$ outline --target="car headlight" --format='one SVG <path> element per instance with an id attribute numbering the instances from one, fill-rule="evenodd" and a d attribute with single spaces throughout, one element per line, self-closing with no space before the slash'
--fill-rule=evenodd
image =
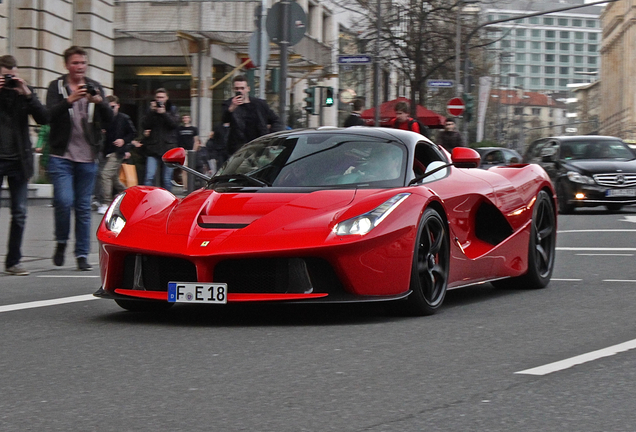
<path id="1" fill-rule="evenodd" d="M 586 184 L 595 184 L 595 183 L 594 179 L 588 176 L 583 175 L 577 172 L 571 171 L 570 170 L 567 174 L 568 179 L 573 182 L 577 183 Z"/>
<path id="2" fill-rule="evenodd" d="M 392 211 L 410 195 L 410 193 L 402 193 L 397 195 L 396 195 L 373 210 L 358 216 L 336 224 L 333 230 L 335 234 L 343 236 L 346 235 L 361 235 L 366 234 L 381 223 Z"/>
<path id="3" fill-rule="evenodd" d="M 119 207 L 126 193 L 124 191 L 114 199 L 104 216 L 104 222 L 107 229 L 118 235 L 122 230 L 126 224 L 126 220 L 122 214 Z"/>

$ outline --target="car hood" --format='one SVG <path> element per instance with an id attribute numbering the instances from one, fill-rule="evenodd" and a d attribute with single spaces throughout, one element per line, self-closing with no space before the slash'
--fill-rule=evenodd
<path id="1" fill-rule="evenodd" d="M 218 193 L 207 190 L 193 193 L 177 204 L 169 214 L 167 222 L 167 234 L 192 235 L 200 229 L 242 229 L 256 223 L 260 232 L 266 231 L 275 227 L 286 226 L 313 218 L 319 215 L 332 215 L 350 204 L 356 195 L 356 190 L 325 190 L 308 193 Z"/>
<path id="2" fill-rule="evenodd" d="M 566 168 L 572 168 L 583 174 L 590 175 L 590 176 L 595 174 L 620 172 L 625 173 L 636 173 L 636 160 L 626 161 L 598 160 L 568 160 L 563 162 Z"/>

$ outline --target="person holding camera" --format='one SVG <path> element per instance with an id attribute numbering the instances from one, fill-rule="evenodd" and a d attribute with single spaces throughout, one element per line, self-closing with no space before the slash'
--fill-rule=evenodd
<path id="1" fill-rule="evenodd" d="M 98 167 L 97 160 L 102 138 L 102 129 L 106 129 L 113 116 L 113 112 L 102 96 L 104 92 L 100 83 L 87 77 L 88 59 L 87 52 L 81 47 L 73 46 L 64 51 L 64 62 L 68 73 L 57 78 L 49 84 L 46 103 L 50 113 L 50 156 L 48 166 L 48 173 L 53 186 L 53 195 L 56 247 L 53 259 L 54 266 L 64 265 L 65 253 L 70 231 L 72 208 L 75 215 L 75 254 L 78 270 L 84 271 L 93 270 L 87 258 L 90 251 L 91 221 L 91 200 Z"/>
<path id="2" fill-rule="evenodd" d="M 279 118 L 264 100 L 249 96 L 250 90 L 246 77 L 242 75 L 238 75 L 233 80 L 233 88 L 235 96 L 225 101 L 222 106 L 222 122 L 230 124 L 227 141 L 228 151 L 229 155 L 233 154 L 238 148 L 244 144 L 269 133 L 283 130 L 283 126 Z"/>
<path id="3" fill-rule="evenodd" d="M 0 56 L 0 187 L 6 177 L 8 182 L 11 206 L 11 220 L 9 234 L 8 249 L 5 261 L 5 274 L 23 276 L 30 274 L 20 263 L 22 257 L 21 252 L 22 241 L 26 222 L 28 181 L 33 174 L 33 162 L 32 145 L 29 133 L 29 114 L 37 123 L 42 125 L 48 123 L 48 113 L 31 87 L 26 84 L 25 80 L 19 77 L 16 59 L 10 55 Z"/>
<path id="4" fill-rule="evenodd" d="M 155 98 L 150 104 L 150 109 L 142 123 L 143 130 L 149 130 L 148 134 L 144 142 L 144 150 L 146 157 L 145 185 L 155 185 L 155 178 L 160 167 L 163 169 L 162 177 L 162 186 L 170 192 L 172 189 L 172 183 L 173 169 L 164 165 L 161 158 L 166 151 L 176 147 L 177 139 L 177 131 L 179 124 L 179 117 L 177 113 L 177 107 L 170 102 L 167 91 L 163 88 L 160 88 L 155 91 Z"/>

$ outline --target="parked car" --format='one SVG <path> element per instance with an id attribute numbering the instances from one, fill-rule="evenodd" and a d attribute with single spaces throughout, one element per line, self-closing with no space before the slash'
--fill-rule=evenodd
<path id="1" fill-rule="evenodd" d="M 411 314 L 426 315 L 434 313 L 442 304 L 447 290 L 484 282 L 534 289 L 548 285 L 554 265 L 556 237 L 556 196 L 546 172 L 537 165 L 476 169 L 480 159 L 476 151 L 461 146 L 450 154 L 418 133 L 394 129 L 353 127 L 286 131 L 267 135 L 244 145 L 210 178 L 185 166 L 185 170 L 206 180 L 206 186 L 180 199 L 164 189 L 147 186 L 130 187 L 113 201 L 99 226 L 98 233 L 102 285 L 96 296 L 114 299 L 121 307 L 131 310 L 163 309 L 176 303 L 205 304 L 213 308 L 231 302 L 364 302 L 390 301 Z M 162 156 L 165 164 L 184 166 L 186 151 L 177 147 Z"/>
<path id="2" fill-rule="evenodd" d="M 557 191 L 559 213 L 572 213 L 576 207 L 590 207 L 604 205 L 608 210 L 616 211 L 628 204 L 636 204 L 636 152 L 619 138 L 608 136 L 559 136 L 536 140 L 529 146 L 524 156 L 524 162 L 540 164 L 550 177 Z"/>
<path id="3" fill-rule="evenodd" d="M 522 162 L 522 157 L 516 150 L 502 147 L 481 147 L 474 149 L 481 155 L 481 160 L 479 168 L 488 169 L 494 166 L 510 165 Z"/>

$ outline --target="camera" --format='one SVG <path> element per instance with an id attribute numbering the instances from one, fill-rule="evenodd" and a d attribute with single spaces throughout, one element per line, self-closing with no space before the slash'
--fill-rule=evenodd
<path id="1" fill-rule="evenodd" d="M 92 83 L 87 83 L 86 85 L 85 83 L 86 92 L 92 96 L 96 96 L 98 93 L 98 91 Z"/>
<path id="2" fill-rule="evenodd" d="M 164 106 L 164 102 L 160 101 L 155 101 L 156 106 L 157 108 L 162 107 Z"/>
<path id="3" fill-rule="evenodd" d="M 239 91 L 238 90 L 235 94 L 235 96 L 240 97 L 242 97 L 243 96 L 241 92 Z"/>
<path id="4" fill-rule="evenodd" d="M 3 75 L 4 81 L 4 87 L 14 89 L 12 88 L 17 88 L 19 84 L 19 80 L 14 79 L 14 75 L 9 74 L 5 74 Z"/>

